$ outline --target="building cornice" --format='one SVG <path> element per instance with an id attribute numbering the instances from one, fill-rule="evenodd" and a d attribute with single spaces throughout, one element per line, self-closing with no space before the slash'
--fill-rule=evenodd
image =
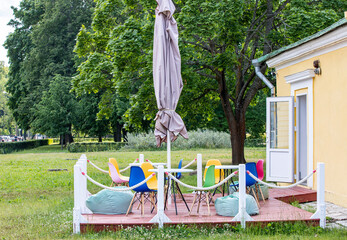
<path id="1" fill-rule="evenodd" d="M 284 52 L 270 59 L 265 63 L 271 68 L 275 67 L 277 71 L 278 70 L 289 66 L 302 61 L 322 54 L 327 53 L 340 48 L 347 47 L 347 26 L 345 25 L 316 39 L 312 40 L 301 45 L 297 47 Z"/>

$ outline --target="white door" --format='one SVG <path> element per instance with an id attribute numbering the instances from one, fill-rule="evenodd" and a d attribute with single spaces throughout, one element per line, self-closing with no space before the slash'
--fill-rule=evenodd
<path id="1" fill-rule="evenodd" d="M 294 119 L 293 115 L 294 103 L 294 97 L 271 97 L 267 99 L 267 106 L 266 139 L 266 177 L 267 181 L 286 182 L 294 182 Z"/>

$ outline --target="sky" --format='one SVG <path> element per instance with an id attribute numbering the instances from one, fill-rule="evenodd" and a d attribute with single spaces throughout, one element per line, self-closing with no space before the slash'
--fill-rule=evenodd
<path id="1" fill-rule="evenodd" d="M 9 33 L 14 31 L 14 29 L 6 24 L 13 18 L 11 6 L 13 6 L 18 7 L 21 0 L 0 0 L 0 51 L 0 61 L 4 61 L 8 67 L 8 63 L 7 52 L 3 45 Z"/>

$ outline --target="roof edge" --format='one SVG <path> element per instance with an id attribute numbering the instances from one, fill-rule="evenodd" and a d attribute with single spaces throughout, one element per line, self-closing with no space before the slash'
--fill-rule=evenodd
<path id="1" fill-rule="evenodd" d="M 347 24 L 347 18 L 343 18 L 341 19 L 330 26 L 312 35 L 302 39 L 298 41 L 287 46 L 281 48 L 263 56 L 253 60 L 252 62 L 256 62 L 260 63 L 268 60 L 282 53 L 297 47 L 303 44 L 318 38 L 346 24 Z"/>

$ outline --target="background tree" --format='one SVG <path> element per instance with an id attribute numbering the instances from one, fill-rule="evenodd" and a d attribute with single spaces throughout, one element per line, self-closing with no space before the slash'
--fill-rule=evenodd
<path id="1" fill-rule="evenodd" d="M 77 125 L 79 130 L 84 133 L 88 134 L 90 136 L 98 136 L 98 142 L 102 142 L 102 137 L 106 135 L 109 131 L 110 125 L 110 121 L 104 116 L 98 119 L 97 115 L 99 111 L 98 105 L 101 97 L 101 93 L 92 93 L 88 94 L 81 95 L 80 105 L 81 103 L 81 110 L 80 121 Z"/>
<path id="2" fill-rule="evenodd" d="M 16 28 L 14 33 L 9 35 L 5 45 L 8 50 L 10 63 L 10 68 L 8 88 L 8 92 L 11 93 L 10 107 L 14 112 L 16 119 L 25 130 L 31 128 L 36 117 L 42 116 L 35 113 L 37 109 L 37 104 L 40 104 L 42 97 L 42 91 L 49 91 L 50 84 L 55 78 L 54 76 L 58 74 L 64 77 L 72 78 L 76 71 L 74 64 L 74 56 L 73 51 L 76 36 L 82 24 L 89 25 L 91 20 L 92 9 L 94 5 L 93 0 L 57 0 L 53 1 L 39 0 L 24 0 L 20 5 L 19 9 L 14 8 L 15 18 L 9 23 Z M 68 139 L 72 140 L 71 135 Z"/>
<path id="3" fill-rule="evenodd" d="M 5 85 L 8 79 L 8 67 L 4 66 L 4 62 L 0 62 L 0 135 L 12 135 L 15 128 L 15 122 L 11 112 L 8 106 L 8 99 L 9 97 L 7 91 L 6 93 Z"/>
<path id="4" fill-rule="evenodd" d="M 49 90 L 42 93 L 42 98 L 40 102 L 35 106 L 35 113 L 34 120 L 32 124 L 33 131 L 51 136 L 60 136 L 61 142 L 62 149 L 64 144 L 74 141 L 71 138 L 72 125 L 77 122 L 76 116 L 78 116 L 77 112 L 79 108 L 77 100 L 75 96 L 69 93 L 71 88 L 71 79 L 68 77 L 64 77 L 57 74 L 53 79 L 49 85 Z"/>
<path id="5" fill-rule="evenodd" d="M 116 26 L 123 23 L 127 14 L 122 13 L 124 5 L 120 0 L 96 0 L 96 6 L 90 30 L 83 26 L 78 35 L 75 51 L 80 59 L 76 61 L 80 63 L 78 69 L 79 74 L 74 79 L 74 88 L 78 95 L 97 93 L 100 96 L 96 106 L 100 108 L 98 116 L 99 120 L 104 119 L 109 119 L 114 135 L 114 141 L 121 141 L 126 134 L 125 127 L 125 122 L 122 116 L 129 106 L 129 98 L 125 97 L 129 94 L 128 88 L 125 95 L 121 96 L 120 92 L 116 85 L 117 70 L 114 56 L 109 47 L 109 44 L 113 30 Z"/>
<path id="6" fill-rule="evenodd" d="M 33 46 L 32 40 L 30 36 L 33 28 L 40 20 L 44 12 L 43 4 L 36 3 L 32 0 L 22 0 L 18 9 L 12 7 L 14 18 L 8 24 L 14 28 L 14 32 L 8 35 L 4 45 L 7 50 L 7 54 L 9 58 L 9 78 L 6 87 L 6 91 L 10 93 L 9 100 L 9 107 L 13 113 L 15 119 L 20 128 L 24 129 L 24 131 L 30 129 L 31 115 L 30 110 L 33 106 L 33 102 L 29 95 L 31 90 L 30 87 L 30 83 L 25 80 L 26 73 L 24 72 L 23 63 L 29 54 Z M 26 137 L 25 133 L 23 137 Z"/>

